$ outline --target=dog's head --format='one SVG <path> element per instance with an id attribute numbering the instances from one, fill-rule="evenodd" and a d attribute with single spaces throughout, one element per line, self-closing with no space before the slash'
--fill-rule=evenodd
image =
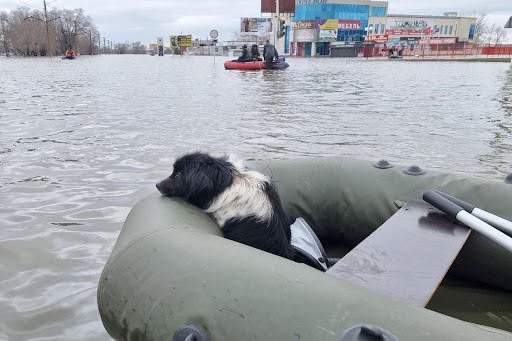
<path id="1" fill-rule="evenodd" d="M 172 174 L 167 178 L 156 184 L 157 189 L 164 195 L 169 196 L 180 197 L 201 208 L 205 208 L 212 199 L 219 194 L 232 183 L 232 171 L 233 165 L 225 158 L 216 158 L 204 153 L 197 152 L 185 155 L 175 161 Z"/>

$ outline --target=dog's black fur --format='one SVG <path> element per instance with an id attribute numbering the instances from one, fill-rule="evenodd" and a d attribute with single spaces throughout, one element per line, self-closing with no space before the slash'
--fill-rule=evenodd
<path id="1" fill-rule="evenodd" d="M 185 155 L 176 160 L 172 174 L 167 178 L 155 185 L 163 195 L 183 198 L 211 215 L 220 226 L 226 238 L 284 257 L 290 259 L 294 259 L 294 252 L 290 243 L 291 233 L 287 218 L 283 210 L 277 190 L 267 177 L 260 173 L 246 170 L 242 165 L 234 164 L 226 158 L 217 158 L 204 153 L 197 152 Z"/>

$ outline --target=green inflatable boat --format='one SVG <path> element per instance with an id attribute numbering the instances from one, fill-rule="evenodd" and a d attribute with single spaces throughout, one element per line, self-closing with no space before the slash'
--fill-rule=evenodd
<path id="1" fill-rule="evenodd" d="M 197 208 L 179 199 L 164 197 L 156 193 L 144 199 L 131 210 L 101 276 L 98 289 L 98 307 L 105 329 L 116 340 L 198 340 L 220 341 L 265 340 L 512 340 L 512 253 L 491 238 L 456 223 L 451 224 L 443 213 L 429 207 L 428 214 L 444 222 L 436 229 L 445 235 L 440 241 L 449 241 L 447 247 L 431 242 L 428 236 L 432 230 L 392 229 L 387 226 L 410 207 L 428 205 L 422 198 L 426 190 L 435 189 L 461 199 L 508 221 L 512 220 L 512 181 L 486 180 L 410 167 L 336 157 L 292 160 L 258 161 L 249 166 L 270 176 L 278 189 L 290 224 L 300 217 L 312 228 L 323 245 L 328 258 L 319 260 L 334 263 L 333 258 L 342 259 L 326 272 L 270 254 L 224 238 L 216 223 Z M 423 268 L 414 264 L 414 257 L 404 256 L 384 264 L 389 259 L 386 248 L 375 251 L 375 263 L 365 269 L 364 253 L 354 252 L 367 243 L 378 243 L 402 251 L 413 245 L 411 253 L 423 248 L 432 254 L 430 263 L 439 264 L 451 257 L 424 303 L 416 304 L 409 300 L 420 288 L 413 279 L 424 280 Z M 378 281 L 383 268 L 398 263 L 414 266 L 410 273 L 395 271 L 393 281 Z M 378 234 L 382 231 L 391 233 L 391 243 Z M 439 262 L 436 257 L 451 247 L 451 251 Z M 341 271 L 338 265 L 351 257 L 351 261 Z M 397 296 L 385 292 L 385 286 L 398 292 Z M 422 231 L 427 233 L 427 239 L 416 238 Z M 426 216 L 411 221 L 424 222 Z"/>

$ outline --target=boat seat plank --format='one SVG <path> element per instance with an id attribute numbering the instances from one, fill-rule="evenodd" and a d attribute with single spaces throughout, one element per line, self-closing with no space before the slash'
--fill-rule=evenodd
<path id="1" fill-rule="evenodd" d="M 367 288 L 371 289 L 416 306 L 425 306 L 428 302 L 446 274 L 470 234 L 470 229 L 454 221 L 444 214 L 433 211 L 433 207 L 427 204 L 412 202 L 407 203 L 370 235 L 327 271 L 327 273 Z"/>

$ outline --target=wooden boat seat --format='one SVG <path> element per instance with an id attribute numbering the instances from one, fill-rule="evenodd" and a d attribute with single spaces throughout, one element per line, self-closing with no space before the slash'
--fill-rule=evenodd
<path id="1" fill-rule="evenodd" d="M 425 306 L 439 285 L 470 234 L 470 229 L 454 221 L 444 214 L 433 211 L 433 207 L 425 203 L 408 202 L 376 230 L 327 271 L 328 274 L 347 280 L 355 284 L 371 289 L 416 306 Z"/>

